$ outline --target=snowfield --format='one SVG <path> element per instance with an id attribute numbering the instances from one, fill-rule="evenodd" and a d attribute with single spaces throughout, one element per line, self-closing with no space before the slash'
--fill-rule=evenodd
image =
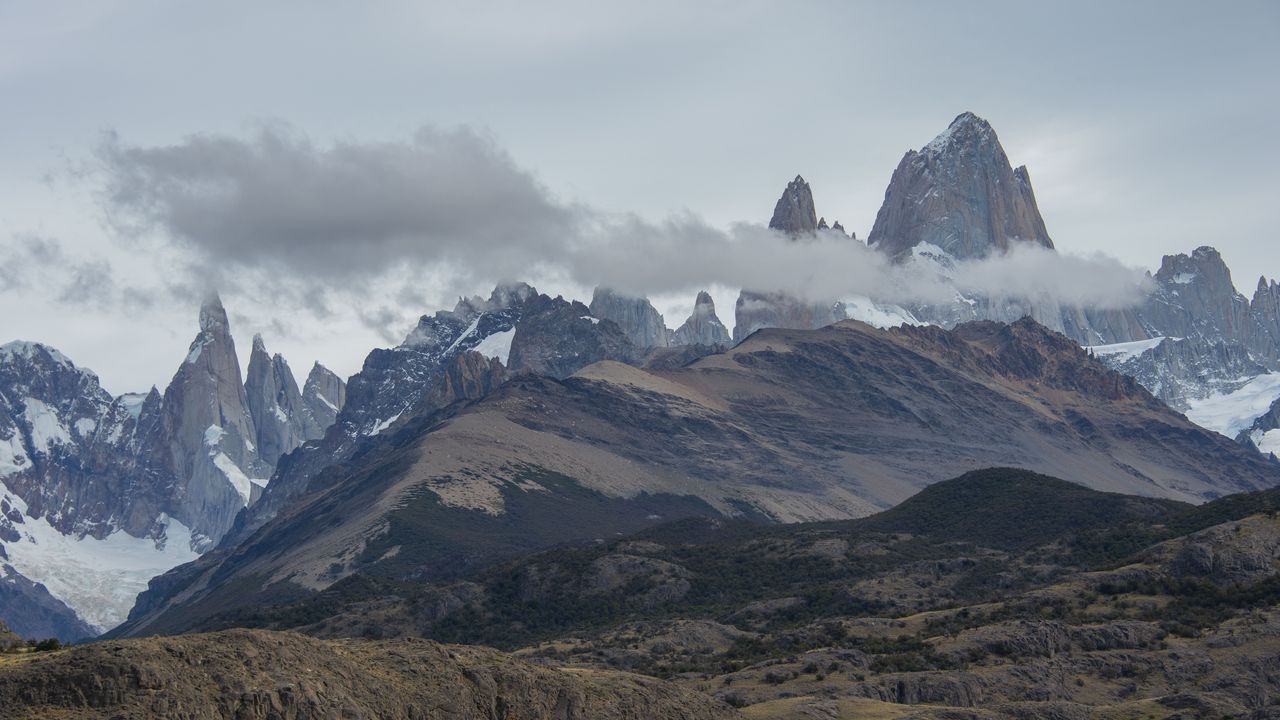
<path id="1" fill-rule="evenodd" d="M 1138 356 L 1147 350 L 1157 347 L 1167 338 L 1163 337 L 1151 338 L 1153 339 L 1105 345 L 1085 346 L 1086 350 L 1092 351 L 1095 356 L 1102 357 L 1109 357 L 1121 362 Z"/>
<path id="2" fill-rule="evenodd" d="M 486 357 L 498 359 L 503 365 L 507 365 L 510 352 L 515 333 L 515 328 L 494 333 L 485 338 L 474 347 L 473 351 L 481 354 Z"/>
<path id="3" fill-rule="evenodd" d="M 159 522 L 166 527 L 162 546 L 149 539 L 134 537 L 118 530 L 102 540 L 63 535 L 43 518 L 26 517 L 27 505 L 12 493 L 0 491 L 0 496 L 23 515 L 23 522 L 13 524 L 22 536 L 18 542 L 3 542 L 11 566 L 33 582 L 42 583 L 52 595 L 65 603 L 97 631 L 104 632 L 124 621 L 139 592 L 145 590 L 150 579 L 176 566 L 196 559 L 199 555 L 191 549 L 191 531 L 175 519 L 160 515 Z"/>
<path id="4" fill-rule="evenodd" d="M 1254 377 L 1239 389 L 1229 394 L 1215 394 L 1202 400 L 1192 400 L 1186 415 L 1193 422 L 1234 439 L 1241 431 L 1251 426 L 1256 419 L 1267 412 L 1274 401 L 1280 397 L 1280 373 L 1270 373 Z"/>

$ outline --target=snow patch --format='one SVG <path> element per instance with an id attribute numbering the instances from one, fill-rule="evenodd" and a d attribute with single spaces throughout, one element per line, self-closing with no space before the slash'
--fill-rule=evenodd
<path id="1" fill-rule="evenodd" d="M 10 563 L 18 572 L 32 581 L 44 584 L 50 593 L 65 603 L 96 630 L 105 632 L 125 620 L 139 592 L 145 590 L 150 579 L 176 566 L 196 559 L 199 554 L 191 550 L 192 532 L 179 521 L 161 514 L 157 522 L 165 527 L 162 541 L 134 537 L 119 530 L 101 540 L 88 536 L 81 538 L 62 534 L 44 518 L 30 519 L 17 527 L 22 535 L 20 541 L 3 544 Z M 0 493 L 3 498 L 26 516 L 27 506 L 21 499 L 6 493 Z"/>
<path id="2" fill-rule="evenodd" d="M 589 316 L 580 316 L 580 320 L 587 320 L 594 324 L 598 324 L 600 321 L 600 319 L 587 315 Z"/>
<path id="3" fill-rule="evenodd" d="M 403 413 L 403 410 L 394 416 L 380 422 L 371 429 L 367 434 L 371 436 L 380 434 L 383 431 L 392 425 L 395 421 L 399 419 Z"/>
<path id="4" fill-rule="evenodd" d="M 210 453 L 215 465 L 242 498 L 243 504 L 248 505 L 252 496 L 252 485 L 257 485 L 264 488 L 268 481 L 264 479 L 249 478 L 224 452 Z"/>
<path id="5" fill-rule="evenodd" d="M 1159 345 L 1167 338 L 1163 336 L 1146 340 L 1089 346 L 1084 349 L 1092 351 L 1095 356 L 1104 357 L 1113 357 L 1117 361 L 1122 362 L 1140 355 L 1144 352 Z"/>
<path id="6" fill-rule="evenodd" d="M 1219 432 L 1233 439 L 1243 430 L 1249 427 L 1259 417 L 1267 412 L 1274 401 L 1280 397 L 1280 373 L 1268 373 L 1252 378 L 1236 391 L 1229 393 L 1215 393 L 1204 399 L 1189 400 L 1190 407 L 1186 414 L 1191 421 L 1203 427 Z"/>
<path id="7" fill-rule="evenodd" d="M 1178 273 L 1172 278 L 1172 282 L 1176 284 L 1185 285 L 1192 283 L 1197 276 L 1196 273 Z"/>
<path id="8" fill-rule="evenodd" d="M 117 401 L 133 419 L 137 420 L 140 416 L 143 405 L 148 395 L 145 393 L 127 393 L 116 398 Z"/>
<path id="9" fill-rule="evenodd" d="M 923 325 L 914 315 L 904 308 L 894 305 L 876 303 L 866 296 L 857 296 L 842 301 L 845 306 L 846 314 L 849 318 L 863 322 L 878 328 L 889 328 L 904 325 Z"/>
<path id="10" fill-rule="evenodd" d="M 204 442 L 207 447 L 217 447 L 221 440 L 226 435 L 225 431 L 222 427 L 215 425 L 210 425 L 204 433 Z"/>
<path id="11" fill-rule="evenodd" d="M 1274 453 L 1280 456 L 1280 430 L 1272 430 L 1262 432 L 1256 431 L 1250 435 L 1254 443 L 1263 454 Z"/>
<path id="12" fill-rule="evenodd" d="M 95 420 L 90 418 L 82 418 L 74 421 L 73 426 L 79 436 L 83 438 L 90 437 L 96 428 L 97 424 Z"/>
<path id="13" fill-rule="evenodd" d="M 24 403 L 24 416 L 31 428 L 31 441 L 33 448 L 47 454 L 54 443 L 71 443 L 71 437 L 66 427 L 62 424 L 55 411 L 40 400 L 33 398 L 25 398 Z"/>
<path id="14" fill-rule="evenodd" d="M 511 329 L 494 333 L 485 338 L 472 349 L 486 357 L 497 358 L 504 366 L 507 364 L 514 336 L 516 331 Z"/>
<path id="15" fill-rule="evenodd" d="M 483 315 L 476 317 L 458 338 L 445 350 L 444 355 L 447 356 L 454 352 L 464 340 L 470 337 L 477 330 L 480 320 Z"/>
<path id="16" fill-rule="evenodd" d="M 314 392 L 314 396 L 318 399 L 328 407 L 335 413 L 339 412 L 339 408 L 319 391 Z"/>

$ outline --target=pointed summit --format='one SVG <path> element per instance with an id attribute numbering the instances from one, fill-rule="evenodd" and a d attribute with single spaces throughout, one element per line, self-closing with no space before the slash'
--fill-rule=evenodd
<path id="1" fill-rule="evenodd" d="M 701 345 L 706 346 L 729 345 L 732 339 L 727 329 L 716 315 L 714 301 L 706 291 L 700 291 L 696 297 L 694 309 L 691 315 L 674 333 L 672 345 Z"/>
<path id="2" fill-rule="evenodd" d="M 794 180 L 787 185 L 782 195 L 776 204 L 774 212 L 769 224 L 769 228 L 795 235 L 814 232 L 817 228 L 818 224 L 811 188 L 801 175 L 797 175 Z"/>
<path id="3" fill-rule="evenodd" d="M 999 142 L 989 122 L 973 113 L 966 111 L 957 116 L 948 127 L 920 150 L 920 154 L 940 155 L 950 151 L 958 151 L 965 148 L 975 148 L 980 145 L 993 143 L 998 146 Z"/>
<path id="4" fill-rule="evenodd" d="M 255 335 L 245 383 L 246 400 L 255 435 L 254 442 L 259 458 L 273 468 L 280 458 L 310 438 L 321 436 L 323 430 L 310 417 L 295 379 L 285 359 L 279 354 L 270 356 L 260 335 Z"/>
<path id="5" fill-rule="evenodd" d="M 346 402 L 346 385 L 342 379 L 317 361 L 314 364 L 307 377 L 302 391 L 303 401 L 310 411 L 312 416 L 321 427 L 325 428 L 333 424 Z"/>
<path id="6" fill-rule="evenodd" d="M 913 248 L 928 243 L 957 259 L 977 258 L 1008 250 L 1019 242 L 1054 248 L 1039 211 L 1025 166 L 1013 170 L 994 130 L 987 121 L 969 111 L 957 116 L 946 129 L 918 151 L 908 151 L 894 172 L 868 242 L 898 260 L 908 256 Z"/>
<path id="7" fill-rule="evenodd" d="M 205 332 L 221 329 L 225 331 L 229 327 L 229 323 L 226 312 L 218 294 L 214 291 L 209 293 L 203 301 L 200 308 L 199 321 L 200 331 Z"/>

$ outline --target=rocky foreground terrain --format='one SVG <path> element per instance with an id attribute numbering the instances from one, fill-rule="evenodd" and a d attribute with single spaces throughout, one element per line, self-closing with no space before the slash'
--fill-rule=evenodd
<path id="1" fill-rule="evenodd" d="M 323 641 L 295 634 L 240 630 L 214 634 L 106 643 L 50 653 L 0 657 L 0 708 L 4 718 L 161 718 L 266 720 L 270 719 L 371 718 L 394 720 L 521 718 L 531 720 L 709 720 L 733 716 L 730 707 L 702 694 L 649 678 L 619 672 L 538 667 L 487 649 L 443 645 L 425 640 L 372 641 Z"/>
<path id="2" fill-rule="evenodd" d="M 718 519 L 689 519 L 613 540 L 558 548 L 444 584 L 357 576 L 299 603 L 219 618 L 229 630 L 173 637 L 116 641 L 45 653 L 0 656 L 0 704 L 12 717 L 705 718 L 1280 718 L 1280 490 L 1238 494 L 1203 505 L 1103 493 L 1027 471 L 992 468 L 933 485 L 890 511 L 857 520 L 779 526 Z"/>

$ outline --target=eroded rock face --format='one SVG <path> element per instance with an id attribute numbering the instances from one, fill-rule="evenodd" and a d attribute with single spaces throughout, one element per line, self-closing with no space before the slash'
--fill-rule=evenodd
<path id="1" fill-rule="evenodd" d="M 868 239 L 870 245 L 897 259 L 905 256 L 915 247 L 928 242 L 957 259 L 981 258 L 998 251 L 1006 251 L 1019 241 L 1049 248 L 1054 248 L 1036 203 L 1026 167 L 1013 168 L 989 122 L 967 111 L 956 118 L 947 129 L 918 151 L 908 151 L 894 173 Z"/>
<path id="2" fill-rule="evenodd" d="M 597 287 L 594 291 L 590 306 L 590 314 L 597 318 L 614 322 L 623 330 L 634 345 L 639 349 L 666 347 L 671 344 L 671 331 L 667 328 L 663 317 L 646 298 L 626 296 L 609 289 Z"/>
<path id="3" fill-rule="evenodd" d="M 671 345 L 700 345 L 709 346 L 728 345 L 732 340 L 728 330 L 719 319 L 715 311 L 714 301 L 706 291 L 701 291 L 696 297 L 694 309 L 691 315 L 674 333 Z"/>
<path id="4" fill-rule="evenodd" d="M 818 229 L 818 221 L 810 185 L 799 174 L 787 186 L 776 204 L 769 225 L 771 229 L 782 231 L 790 235 L 797 235 L 811 233 Z"/>

